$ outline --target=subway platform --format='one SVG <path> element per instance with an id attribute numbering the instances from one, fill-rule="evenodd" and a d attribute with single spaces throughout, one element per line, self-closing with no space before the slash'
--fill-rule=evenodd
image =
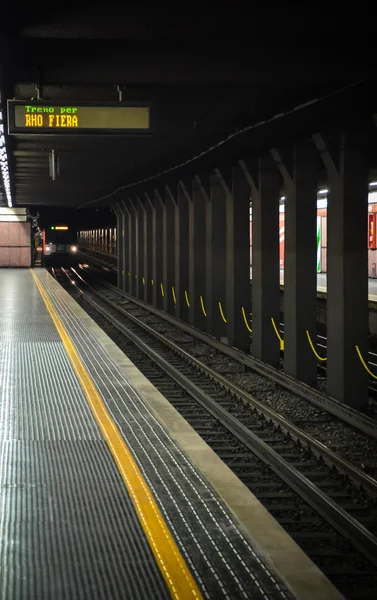
<path id="1" fill-rule="evenodd" d="M 1 479 L 0 600 L 99 599 L 219 599 L 322 600 L 342 597 L 249 491 L 200 438 L 188 424 L 59 284 L 44 269 L 28 270 L 0 270 L 0 414 Z"/>

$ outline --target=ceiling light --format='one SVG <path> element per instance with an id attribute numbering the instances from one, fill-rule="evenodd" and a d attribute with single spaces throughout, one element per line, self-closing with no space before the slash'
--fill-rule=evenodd
<path id="1" fill-rule="evenodd" d="M 324 189 L 320 189 L 318 192 L 318 194 L 326 194 L 330 191 L 326 188 Z"/>
<path id="2" fill-rule="evenodd" d="M 377 181 L 373 181 L 372 183 L 371 181 L 369 185 L 372 187 L 376 187 L 377 185 Z"/>

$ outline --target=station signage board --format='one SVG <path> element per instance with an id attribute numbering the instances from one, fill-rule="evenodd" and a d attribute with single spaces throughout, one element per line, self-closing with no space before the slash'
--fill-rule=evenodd
<path id="1" fill-rule="evenodd" d="M 153 132 L 153 106 L 149 103 L 89 103 L 65 101 L 52 101 L 38 100 L 34 101 L 8 100 L 8 133 L 15 135 L 110 135 L 114 134 L 123 135 L 144 135 Z"/>

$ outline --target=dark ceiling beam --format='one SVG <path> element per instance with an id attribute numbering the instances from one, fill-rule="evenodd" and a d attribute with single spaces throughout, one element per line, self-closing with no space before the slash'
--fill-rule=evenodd
<path id="1" fill-rule="evenodd" d="M 49 154 L 47 152 L 45 153 L 32 154 L 28 155 L 27 154 L 23 155 L 19 155 L 14 152 L 13 154 L 18 162 L 21 163 L 26 161 L 29 162 L 34 162 L 38 163 L 44 161 L 48 161 Z"/>
<path id="2" fill-rule="evenodd" d="M 43 156 L 48 156 L 48 153 L 41 150 L 21 150 L 17 149 L 13 151 L 13 155 L 16 157 L 20 157 L 20 158 L 24 157 L 31 158 L 39 158 Z"/>
<path id="3" fill-rule="evenodd" d="M 48 171 L 48 165 L 38 166 L 38 167 L 34 165 L 16 165 L 16 167 L 14 171 L 12 171 L 16 174 L 18 173 L 29 172 L 41 172 Z"/>
<path id="4" fill-rule="evenodd" d="M 20 158 L 16 158 L 16 164 L 21 166 L 24 165 L 31 165 L 42 166 L 46 164 L 48 164 L 48 156 L 46 156 L 46 157 L 40 160 L 33 158 L 28 159 L 26 157 L 22 159 Z"/>
<path id="5" fill-rule="evenodd" d="M 47 165 L 40 166 L 32 165 L 26 165 L 28 164 L 22 165 L 16 164 L 16 166 L 14 170 L 14 174 L 18 174 L 22 173 L 31 172 L 40 173 L 46 170 L 48 170 Z"/>
<path id="6" fill-rule="evenodd" d="M 15 164 L 15 168 L 20 170 L 24 167 L 32 167 L 38 170 L 41 169 L 47 168 L 49 163 L 48 160 L 43 161 L 39 162 L 30 161 L 26 160 L 21 162 L 17 160 L 13 163 Z"/>

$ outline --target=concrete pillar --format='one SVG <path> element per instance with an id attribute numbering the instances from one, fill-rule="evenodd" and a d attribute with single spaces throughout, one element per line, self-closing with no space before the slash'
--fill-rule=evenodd
<path id="1" fill-rule="evenodd" d="M 188 298 L 190 306 L 189 309 L 189 320 L 190 324 L 200 330 L 205 331 L 206 325 L 206 318 L 204 315 L 200 301 L 200 296 L 205 297 L 206 267 L 206 224 L 205 220 L 207 196 L 203 193 L 202 182 L 197 176 L 192 183 L 192 198 L 188 205 L 189 245 L 189 279 Z"/>
<path id="2" fill-rule="evenodd" d="M 308 330 L 313 340 L 316 340 L 316 308 L 317 302 L 316 241 L 317 189 L 317 152 L 314 144 L 310 142 L 295 147 L 288 157 L 284 157 L 275 149 L 271 152 L 278 168 L 283 176 L 285 195 L 285 236 L 284 271 L 284 369 L 290 375 L 310 385 L 317 385 L 317 360 L 308 342 L 306 330 Z"/>
<path id="3" fill-rule="evenodd" d="M 217 338 L 222 338 L 226 337 L 226 324 L 223 319 L 220 312 L 219 304 L 220 302 L 226 320 L 226 283 L 225 279 L 226 263 L 226 194 L 216 173 L 212 173 L 210 179 L 210 201 L 206 203 L 206 295 L 205 302 L 207 315 L 206 324 L 206 328 L 208 333 Z"/>
<path id="4" fill-rule="evenodd" d="M 175 212 L 174 200 L 165 188 L 163 207 L 163 286 L 164 290 L 163 305 L 163 310 L 170 314 L 175 315 L 175 305 L 172 292 L 172 287 L 175 286 L 174 275 L 175 260 L 174 259 L 174 210 Z"/>
<path id="5" fill-rule="evenodd" d="M 249 216 L 250 198 L 251 194 L 249 185 L 244 176 L 240 167 L 235 167 L 227 172 L 216 171 L 226 193 L 226 311 L 228 344 L 248 352 L 250 348 L 250 333 L 246 327 L 242 311 L 243 307 L 248 320 L 250 311 L 250 235 Z"/>
<path id="6" fill-rule="evenodd" d="M 190 196 L 190 192 L 192 195 L 191 182 L 186 182 L 186 186 L 183 182 L 179 182 L 177 190 L 177 202 L 175 208 L 175 289 L 177 303 L 176 306 L 176 317 L 187 322 L 189 319 L 189 309 L 186 301 L 185 290 L 188 292 L 189 275 L 189 224 L 188 219 Z"/>
<path id="7" fill-rule="evenodd" d="M 127 273 L 128 281 L 128 291 L 131 295 L 135 295 L 136 286 L 135 277 L 136 270 L 135 266 L 136 260 L 136 226 L 135 211 L 132 203 L 130 200 L 129 205 L 128 234 L 128 246 L 129 268 Z"/>
<path id="8" fill-rule="evenodd" d="M 153 304 L 153 289 L 152 285 L 153 273 L 153 219 L 154 207 L 148 195 L 146 198 L 143 227 L 144 229 L 144 275 L 145 279 L 144 292 L 144 301 L 150 304 Z"/>
<path id="9" fill-rule="evenodd" d="M 129 229 L 130 215 L 128 206 L 123 200 L 121 204 L 123 215 L 123 236 L 121 237 L 118 235 L 117 243 L 118 247 L 121 243 L 123 247 L 124 280 L 124 291 L 128 293 L 129 291 L 129 282 L 130 278 L 128 274 L 130 269 L 129 244 Z"/>
<path id="10" fill-rule="evenodd" d="M 157 308 L 162 308 L 163 304 L 160 285 L 163 281 L 163 246 L 162 242 L 163 218 L 163 210 L 160 196 L 156 193 L 153 203 L 154 206 L 152 228 L 153 238 L 153 255 L 152 259 L 153 265 L 153 305 Z"/>
<path id="11" fill-rule="evenodd" d="M 135 276 L 136 288 L 136 296 L 139 300 L 144 298 L 144 293 L 143 276 L 145 280 L 144 271 L 144 207 L 141 203 L 139 199 L 137 199 L 136 212 L 136 272 Z"/>
<path id="12" fill-rule="evenodd" d="M 368 376 L 360 362 L 355 349 L 356 344 L 366 359 L 368 348 L 368 296 L 367 251 L 368 179 L 367 135 L 366 130 L 361 123 L 359 128 L 355 127 L 330 140 L 325 135 L 315 134 L 314 139 L 328 172 L 327 246 L 327 390 L 329 395 L 359 410 L 367 406 L 368 390 Z"/>
<path id="13" fill-rule="evenodd" d="M 280 344 L 272 326 L 271 317 L 275 320 L 276 326 L 279 327 L 280 315 L 280 278 L 279 255 L 279 213 L 280 177 L 272 158 L 267 157 L 259 159 L 255 170 L 250 171 L 250 181 L 252 189 L 252 332 L 252 352 L 257 359 L 272 365 L 278 365 L 280 357 Z"/>
<path id="14" fill-rule="evenodd" d="M 125 217 L 124 210 L 120 204 L 116 204 L 114 207 L 114 211 L 117 217 L 117 226 L 116 230 L 117 234 L 117 246 L 116 250 L 117 258 L 117 284 L 120 289 L 124 291 L 125 289 L 125 246 L 124 241 Z"/>
<path id="15" fill-rule="evenodd" d="M 125 293 L 127 289 L 127 255 L 126 257 L 127 250 L 126 239 L 127 215 L 126 211 L 122 210 L 122 230 L 117 232 L 117 241 L 116 239 L 117 248 L 122 247 L 122 266 L 123 264 L 122 271 L 123 269 L 122 278 L 122 289 Z"/>

